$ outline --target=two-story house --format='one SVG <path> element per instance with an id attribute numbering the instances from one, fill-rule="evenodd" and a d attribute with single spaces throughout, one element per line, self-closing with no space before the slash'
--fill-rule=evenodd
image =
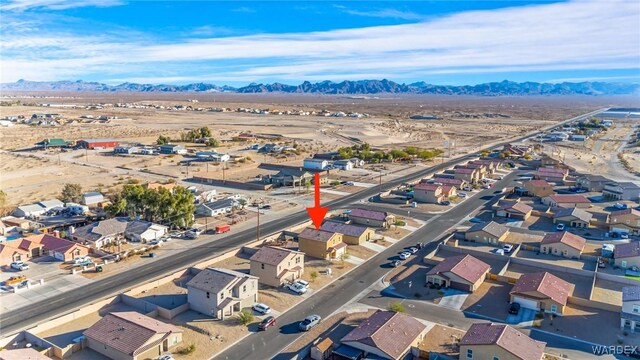
<path id="1" fill-rule="evenodd" d="M 526 191 L 529 195 L 534 196 L 541 198 L 555 194 L 553 185 L 548 182 L 544 180 L 532 180 L 524 182 L 522 186 Z"/>
<path id="2" fill-rule="evenodd" d="M 480 176 L 480 172 L 478 169 L 464 168 L 457 168 L 455 169 L 454 170 L 454 178 L 466 181 L 467 183 L 474 184 L 481 178 Z"/>
<path id="3" fill-rule="evenodd" d="M 604 185 L 611 182 L 611 180 L 601 175 L 587 174 L 577 178 L 576 182 L 576 186 L 580 188 L 584 189 L 590 192 L 602 192 L 604 188 Z"/>
<path id="4" fill-rule="evenodd" d="M 281 286 L 288 282 L 292 282 L 301 277 L 304 272 L 304 253 L 279 247 L 269 246 L 264 246 L 257 251 L 250 259 L 250 274 L 259 278 L 260 283 L 276 287 Z"/>
<path id="5" fill-rule="evenodd" d="M 414 200 L 418 202 L 427 203 L 432 203 L 437 204 L 443 201 L 444 197 L 441 185 L 435 184 L 422 183 L 414 186 Z"/>
<path id="6" fill-rule="evenodd" d="M 192 310 L 220 319 L 230 316 L 244 308 L 250 307 L 258 301 L 258 278 L 254 276 L 227 269 L 217 268 L 205 268 L 190 280 L 187 284 L 189 306 Z"/>
<path id="7" fill-rule="evenodd" d="M 343 242 L 343 235 L 339 233 L 328 231 L 318 230 L 311 228 L 305 228 L 298 236 L 299 250 L 303 252 L 308 256 L 321 259 L 338 259 L 346 252 L 347 244 Z"/>
<path id="8" fill-rule="evenodd" d="M 640 286 L 629 286 L 627 287 L 623 287 L 622 292 L 621 326 L 621 329 L 630 329 L 633 333 L 640 324 Z"/>
<path id="9" fill-rule="evenodd" d="M 353 209 L 349 214 L 349 220 L 353 223 L 367 226 L 376 227 L 383 227 L 388 228 L 395 220 L 395 216 L 386 212 L 364 209 Z"/>
<path id="10" fill-rule="evenodd" d="M 640 235 L 640 211 L 630 208 L 624 210 L 614 211 L 610 213 L 609 220 L 609 231 L 613 232 L 633 234 L 636 235 Z"/>
<path id="11" fill-rule="evenodd" d="M 640 186 L 632 182 L 612 182 L 604 185 L 602 192 L 603 196 L 608 199 L 617 200 L 623 200 L 638 201 L 640 197 Z"/>

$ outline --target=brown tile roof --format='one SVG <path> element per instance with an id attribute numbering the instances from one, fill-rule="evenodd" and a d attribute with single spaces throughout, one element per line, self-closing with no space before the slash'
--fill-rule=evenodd
<path id="1" fill-rule="evenodd" d="M 477 323 L 472 325 L 461 340 L 459 344 L 463 346 L 484 345 L 495 345 L 500 347 L 515 356 L 515 358 L 522 360 L 540 360 L 543 355 L 546 343 L 534 340 L 512 327 L 507 325 L 500 325 L 485 323 Z"/>
<path id="2" fill-rule="evenodd" d="M 518 212 L 523 214 L 527 214 L 533 210 L 533 207 L 530 206 L 521 202 L 515 202 L 511 204 L 508 205 L 510 206 L 505 207 L 505 210 L 513 212 Z"/>
<path id="3" fill-rule="evenodd" d="M 320 230 L 340 233 L 344 235 L 351 236 L 359 237 L 369 229 L 368 227 L 352 224 L 346 224 L 341 222 L 328 220 L 321 225 Z"/>
<path id="4" fill-rule="evenodd" d="M 555 202 L 558 203 L 590 203 L 590 201 L 585 197 L 581 195 L 561 194 L 559 195 L 550 195 L 549 198 Z"/>
<path id="5" fill-rule="evenodd" d="M 585 239 L 577 235 L 564 231 L 565 232 L 550 233 L 544 236 L 541 242 L 542 245 L 551 244 L 561 243 L 566 245 L 577 250 L 582 251 L 586 243 Z"/>
<path id="6" fill-rule="evenodd" d="M 379 310 L 361 323 L 358 327 L 353 330 L 340 340 L 343 343 L 358 343 L 377 348 L 392 358 L 396 359 L 401 357 L 406 349 L 411 345 L 426 328 L 426 326 L 412 317 L 396 312 Z"/>
<path id="7" fill-rule="evenodd" d="M 71 250 L 77 247 L 86 248 L 88 252 L 88 248 L 86 246 L 79 244 L 75 242 L 59 238 L 51 235 L 45 234 L 40 234 L 27 237 L 26 239 L 35 243 L 43 244 L 45 251 L 54 251 L 62 253 L 66 253 Z"/>
<path id="8" fill-rule="evenodd" d="M 634 242 L 626 243 L 616 244 L 614 250 L 614 258 L 624 258 L 635 257 L 640 256 L 640 242 L 636 241 L 632 241 Z"/>
<path id="9" fill-rule="evenodd" d="M 132 356 L 149 348 L 145 345 L 155 334 L 183 332 L 182 330 L 170 324 L 164 323 L 158 320 L 136 312 L 115 312 L 106 315 L 84 332 L 85 336 L 119 351 Z"/>
<path id="10" fill-rule="evenodd" d="M 321 230 L 317 230 L 313 228 L 308 227 L 303 230 L 298 236 L 299 240 L 301 238 L 325 242 L 329 241 L 332 237 L 337 234 L 334 232 Z"/>
<path id="11" fill-rule="evenodd" d="M 441 187 L 441 185 L 436 184 L 422 183 L 414 186 L 414 190 L 434 191 Z"/>
<path id="12" fill-rule="evenodd" d="M 10 257 L 16 252 L 17 252 L 23 255 L 28 255 L 28 252 L 25 250 L 17 248 L 15 248 L 7 244 L 0 244 L 0 258 L 6 258 Z"/>
<path id="13" fill-rule="evenodd" d="M 572 216 L 580 220 L 588 223 L 594 215 L 584 210 L 579 208 L 574 207 L 572 208 L 562 208 L 558 209 L 554 215 L 554 218 L 566 217 L 567 216 Z"/>
<path id="14" fill-rule="evenodd" d="M 455 174 L 456 173 L 465 174 L 471 174 L 475 172 L 476 170 L 477 169 L 463 168 L 456 168 L 458 169 L 454 169 Z"/>
<path id="15" fill-rule="evenodd" d="M 250 261 L 254 261 L 267 264 L 274 265 L 278 265 L 286 258 L 291 254 L 302 254 L 300 252 L 283 248 L 271 246 L 264 246 L 251 256 Z"/>
<path id="16" fill-rule="evenodd" d="M 459 186 L 466 182 L 467 181 L 465 181 L 461 179 L 448 178 L 440 177 L 435 177 L 434 180 L 439 183 L 444 184 L 456 185 Z"/>
<path id="17" fill-rule="evenodd" d="M 446 272 L 450 272 L 472 283 L 474 283 L 484 276 L 491 266 L 470 255 L 461 255 L 447 258 L 438 264 L 429 271 L 426 275 L 437 275 Z"/>
<path id="18" fill-rule="evenodd" d="M 385 220 L 388 216 L 389 214 L 386 212 L 377 211 L 364 209 L 353 209 L 349 215 L 349 216 L 360 217 L 375 220 L 381 221 Z"/>
<path id="19" fill-rule="evenodd" d="M 475 224 L 467 230 L 467 232 L 484 231 L 490 234 L 499 238 L 510 230 L 505 226 L 492 221 L 488 223 L 479 223 Z"/>
<path id="20" fill-rule="evenodd" d="M 637 210 L 633 208 L 628 208 L 628 209 L 613 211 L 609 214 L 612 216 L 619 216 L 623 215 L 632 214 L 637 217 L 640 217 L 640 211 Z"/>
<path id="21" fill-rule="evenodd" d="M 42 354 L 36 350 L 32 348 L 21 348 L 23 349 L 4 350 L 0 352 L 0 360 L 50 360 L 52 359 Z"/>
<path id="22" fill-rule="evenodd" d="M 30 251 L 35 248 L 39 248 L 44 246 L 43 245 L 25 238 L 18 240 L 15 241 L 18 243 L 18 248 L 28 251 Z"/>
<path id="23" fill-rule="evenodd" d="M 536 291 L 558 303 L 565 305 L 571 289 L 571 284 L 547 272 L 540 272 L 536 273 L 530 273 L 522 275 L 517 281 L 514 287 L 512 288 L 511 293 L 519 294 Z"/>

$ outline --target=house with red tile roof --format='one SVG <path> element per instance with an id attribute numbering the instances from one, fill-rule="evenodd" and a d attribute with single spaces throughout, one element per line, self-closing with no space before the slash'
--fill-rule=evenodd
<path id="1" fill-rule="evenodd" d="M 436 184 L 423 183 L 415 185 L 413 189 L 414 193 L 414 200 L 418 202 L 425 203 L 429 203 L 438 204 L 442 202 L 445 197 L 443 193 L 443 189 L 442 185 Z"/>
<path id="2" fill-rule="evenodd" d="M 508 325 L 484 323 L 476 323 L 471 326 L 460 341 L 460 360 L 470 360 L 474 359 L 487 360 L 541 360 L 544 355 L 544 351 L 546 343 L 534 340 L 518 330 Z"/>
<path id="3" fill-rule="evenodd" d="M 136 312 L 114 312 L 106 315 L 83 333 L 87 340 L 87 347 L 111 359 L 130 359 L 134 360 L 152 358 L 157 358 L 182 342 L 182 330 L 175 326 Z"/>
<path id="4" fill-rule="evenodd" d="M 580 195 L 566 194 L 557 194 L 548 196 L 541 199 L 542 203 L 552 208 L 560 207 L 565 208 L 571 208 L 575 207 L 582 208 L 587 208 L 591 207 L 591 201 L 584 196 Z"/>
<path id="5" fill-rule="evenodd" d="M 566 231 L 561 232 L 550 233 L 544 236 L 540 244 L 540 251 L 545 254 L 549 254 L 562 257 L 579 259 L 584 249 L 586 242 L 584 238 Z"/>
<path id="6" fill-rule="evenodd" d="M 411 351 L 412 347 L 417 347 L 422 341 L 427 330 L 426 325 L 412 317 L 398 312 L 379 310 L 365 320 L 358 326 L 341 339 L 342 344 L 362 351 L 366 356 L 370 354 L 384 359 L 388 359 L 392 360 L 401 359 Z"/>
<path id="7" fill-rule="evenodd" d="M 474 184 L 482 178 L 480 170 L 479 169 L 465 168 L 458 168 L 454 169 L 454 178 L 466 181 L 467 183 Z"/>
<path id="8" fill-rule="evenodd" d="M 304 272 L 304 253 L 279 247 L 271 246 L 264 246 L 251 256 L 250 261 L 250 274 L 259 278 L 259 283 L 279 287 L 300 278 Z"/>
<path id="9" fill-rule="evenodd" d="M 564 313 L 568 298 L 573 291 L 573 285 L 547 272 L 540 272 L 536 273 L 531 273 L 523 274 L 516 282 L 510 293 L 510 303 L 519 303 L 521 307 L 539 311 L 543 311 L 560 315 Z"/>
<path id="10" fill-rule="evenodd" d="M 35 235 L 31 235 L 25 239 L 33 243 L 43 245 L 43 255 L 46 254 L 64 262 L 70 262 L 79 257 L 83 257 L 88 255 L 90 251 L 89 247 L 80 244 L 75 242 L 63 239 L 47 234 L 39 234 Z"/>
<path id="11" fill-rule="evenodd" d="M 51 358 L 46 356 L 33 348 L 17 348 L 19 349 L 5 350 L 0 351 L 0 360 L 51 360 Z"/>
<path id="12" fill-rule="evenodd" d="M 459 290 L 473 292 L 481 285 L 490 269 L 490 265 L 470 255 L 462 255 L 447 258 L 432 268 L 426 275 L 426 284 L 440 285 Z"/>

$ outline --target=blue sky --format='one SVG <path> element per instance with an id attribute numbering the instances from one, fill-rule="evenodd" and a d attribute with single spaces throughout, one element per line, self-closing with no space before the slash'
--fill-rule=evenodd
<path id="1" fill-rule="evenodd" d="M 424 81 L 436 84 L 472 84 L 501 80 L 550 82 L 571 81 L 607 81 L 640 82 L 640 2 L 636 0 L 520 1 L 409 1 L 405 2 L 333 1 L 192 1 L 60 0 L 1 0 L 0 82 L 11 82 L 20 79 L 43 81 L 80 79 L 115 84 L 123 82 L 172 83 L 207 82 L 239 86 L 254 82 L 280 82 L 294 84 L 304 81 L 375 79 L 385 78 L 400 82 Z"/>

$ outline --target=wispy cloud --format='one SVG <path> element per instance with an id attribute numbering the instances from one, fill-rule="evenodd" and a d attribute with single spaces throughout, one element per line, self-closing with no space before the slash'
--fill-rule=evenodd
<path id="1" fill-rule="evenodd" d="M 379 77 L 402 79 L 432 75 L 546 71 L 639 69 L 640 33 L 636 24 L 640 13 L 640 3 L 633 1 L 575 1 L 569 2 L 456 13 L 448 16 L 409 24 L 299 33 L 267 34 L 219 37 L 214 28 L 203 28 L 200 36 L 175 41 L 151 42 L 143 36 L 85 36 L 62 33 L 10 33 L 0 42 L 2 74 L 2 81 L 14 81 L 18 79 L 49 80 L 89 77 L 103 79 L 169 79 L 189 81 L 260 81 L 264 79 L 300 80 L 335 80 Z"/>
<path id="2" fill-rule="evenodd" d="M 560 78 L 547 80 L 546 82 L 552 83 L 573 82 L 601 81 L 608 82 L 620 80 L 628 80 L 635 79 L 640 80 L 640 74 L 633 76 L 634 75 L 628 76 L 604 76 L 582 77 Z"/>
<path id="3" fill-rule="evenodd" d="M 231 28 L 226 27 L 205 25 L 203 26 L 197 27 L 187 32 L 187 35 L 198 36 L 205 36 L 209 37 L 214 36 L 225 36 L 238 33 L 238 31 Z"/>
<path id="4" fill-rule="evenodd" d="M 125 1 L 119 0 L 9 0 L 1 5 L 0 6 L 0 10 L 7 11 L 23 11 L 25 10 L 43 8 L 53 10 L 64 10 L 73 8 L 88 7 L 107 7 L 123 5 Z"/>
<path id="5" fill-rule="evenodd" d="M 409 11 L 405 11 L 394 9 L 389 8 L 372 10 L 365 11 L 352 9 L 347 8 L 343 6 L 336 6 L 343 12 L 351 15 L 368 17 L 383 18 L 388 18 L 410 20 L 422 20 L 426 18 L 426 16 L 413 12 Z"/>

